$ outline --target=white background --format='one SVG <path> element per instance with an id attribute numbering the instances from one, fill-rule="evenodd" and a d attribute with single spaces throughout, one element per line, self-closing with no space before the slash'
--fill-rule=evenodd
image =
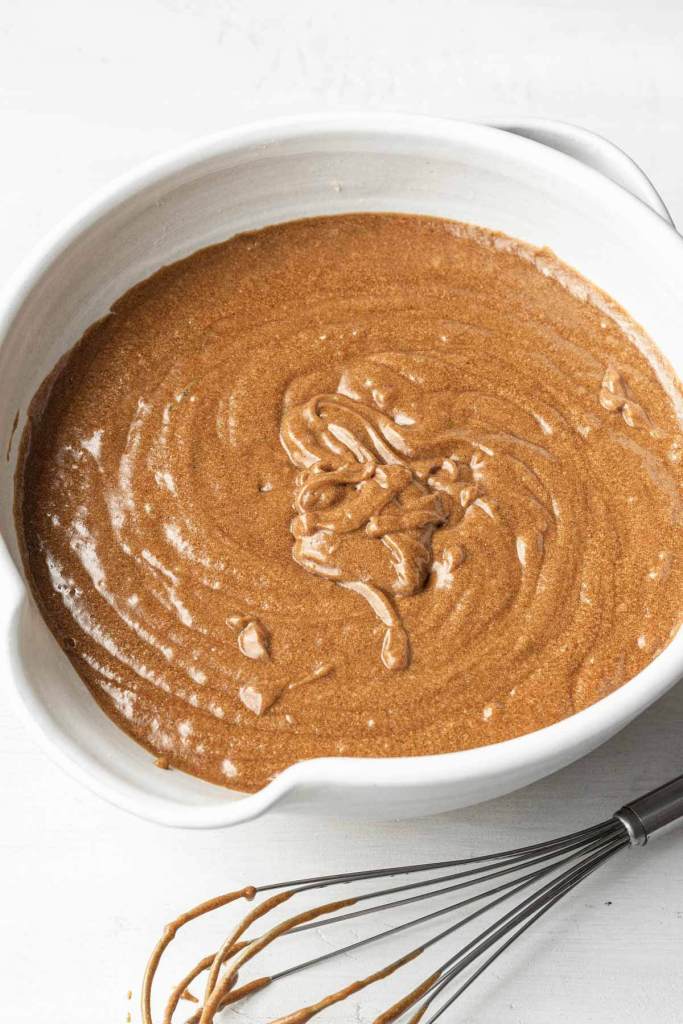
<path id="1" fill-rule="evenodd" d="M 473 0 L 466 2 L 348 0 L 344 3 L 204 0 L 0 0 L 0 276 L 5 276 L 43 232 L 95 189 L 142 159 L 194 136 L 262 116 L 320 109 L 395 109 L 469 118 L 538 115 L 582 123 L 621 144 L 648 171 L 677 221 L 683 225 L 683 11 L 680 0 Z M 683 770 L 683 687 L 677 689 L 607 746 L 566 771 L 513 796 L 465 812 L 414 822 L 367 825 L 273 817 L 225 833 L 172 832 L 135 820 L 76 787 L 34 748 L 3 702 L 0 683 L 0 1019 L 25 1024 L 125 1024 L 127 1012 L 138 1023 L 137 994 L 143 958 L 163 923 L 183 906 L 244 881 L 414 859 L 437 858 L 528 842 L 594 821 L 633 794 Z M 616 860 L 546 920 L 465 999 L 455 1019 L 478 1024 L 613 1024 L 654 1018 L 661 1024 L 683 1022 L 683 832 Z M 378 1004 L 368 997 L 329 1020 L 367 1024 Z M 247 1009 L 234 1021 L 256 1022 Z M 338 978 L 355 968 L 346 962 Z"/>

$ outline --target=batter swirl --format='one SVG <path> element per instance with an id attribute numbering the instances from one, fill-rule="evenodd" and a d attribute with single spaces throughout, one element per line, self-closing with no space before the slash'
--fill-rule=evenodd
<path id="1" fill-rule="evenodd" d="M 107 714 L 168 765 L 241 790 L 257 789 L 294 760 L 323 755 L 385 756 L 442 752 L 494 742 L 552 723 L 592 703 L 637 673 L 668 643 L 681 618 L 681 436 L 678 387 L 624 311 L 549 254 L 487 231 L 430 218 L 359 214 L 294 222 L 238 237 L 166 268 L 128 293 L 78 344 L 39 391 L 25 439 L 16 503 L 26 568 L 41 610 L 75 667 Z"/>

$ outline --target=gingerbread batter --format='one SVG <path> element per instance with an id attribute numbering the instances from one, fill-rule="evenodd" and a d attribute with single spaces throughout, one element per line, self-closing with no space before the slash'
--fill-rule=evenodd
<path id="1" fill-rule="evenodd" d="M 236 237 L 164 269 L 126 294 L 76 345 L 35 397 L 18 479 L 17 516 L 27 574 L 46 621 L 103 710 L 163 763 L 238 790 L 257 790 L 289 764 L 309 757 L 413 755 L 458 750 L 499 741 L 548 725 L 598 700 L 640 671 L 672 639 L 683 608 L 681 496 L 683 436 L 676 409 L 678 387 L 625 312 L 548 252 L 472 226 L 429 218 L 388 214 L 356 214 L 288 223 Z"/>

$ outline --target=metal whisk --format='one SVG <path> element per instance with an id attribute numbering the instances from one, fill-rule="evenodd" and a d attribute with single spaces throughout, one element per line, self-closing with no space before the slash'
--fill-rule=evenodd
<path id="1" fill-rule="evenodd" d="M 182 999 L 198 1004 L 188 1021 L 192 1024 L 210 1024 L 222 1009 L 333 958 L 404 934 L 412 928 L 457 914 L 456 920 L 381 968 L 307 1006 L 279 1018 L 271 1024 L 304 1024 L 328 1007 L 393 974 L 465 926 L 517 896 L 523 896 L 468 943 L 450 953 L 431 973 L 375 1018 L 374 1023 L 434 1024 L 514 941 L 572 889 L 622 849 L 644 845 L 657 830 L 683 818 L 683 775 L 623 807 L 612 817 L 592 827 L 547 842 L 478 857 L 323 876 L 245 888 L 202 903 L 170 923 L 150 957 L 143 984 L 142 1011 L 144 1024 L 153 1024 L 151 1001 L 153 980 L 163 954 L 182 926 L 241 898 L 248 900 L 267 895 L 235 926 L 217 951 L 202 958 L 172 990 L 163 1015 L 163 1024 L 170 1024 Z M 238 977 L 244 966 L 278 940 L 312 929 L 407 906 L 439 897 L 449 897 L 449 903 L 346 945 L 241 984 Z M 253 938 L 245 935 L 252 925 L 286 902 L 315 891 L 401 876 L 412 876 L 398 885 L 388 885 L 299 911 Z M 204 973 L 206 978 L 201 1000 L 187 990 Z"/>

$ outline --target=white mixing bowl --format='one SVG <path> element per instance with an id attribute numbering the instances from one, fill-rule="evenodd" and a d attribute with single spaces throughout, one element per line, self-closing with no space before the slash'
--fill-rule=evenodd
<path id="1" fill-rule="evenodd" d="M 0 435 L 8 440 L 17 410 L 20 430 L 33 392 L 58 359 L 120 294 L 161 266 L 238 232 L 296 218 L 349 211 L 400 211 L 438 215 L 488 226 L 551 249 L 618 300 L 643 326 L 683 378 L 683 241 L 665 220 L 666 212 L 647 180 L 622 153 L 588 133 L 542 122 L 492 127 L 398 115 L 341 115 L 273 122 L 228 132 L 167 156 L 129 176 L 58 230 L 14 279 L 0 303 Z M 243 797 L 176 772 L 159 772 L 148 754 L 116 728 L 96 705 L 40 617 L 23 582 L 11 509 L 12 481 L 17 445 L 15 437 L 10 458 L 2 463 L 0 527 L 6 546 L 0 550 L 0 679 L 14 694 L 28 724 L 55 761 L 93 790 L 125 809 L 162 823 L 186 826 L 223 826 L 243 821 L 275 806 L 343 816 L 390 817 L 423 815 L 478 802 L 521 787 L 567 764 L 601 744 L 669 689 L 683 672 L 683 632 L 636 678 L 586 711 L 530 735 L 475 750 L 417 758 L 363 759 L 333 758 L 297 763 L 257 794 Z M 639 200 L 614 181 L 640 194 Z M 591 167 L 565 153 L 574 152 Z"/>

